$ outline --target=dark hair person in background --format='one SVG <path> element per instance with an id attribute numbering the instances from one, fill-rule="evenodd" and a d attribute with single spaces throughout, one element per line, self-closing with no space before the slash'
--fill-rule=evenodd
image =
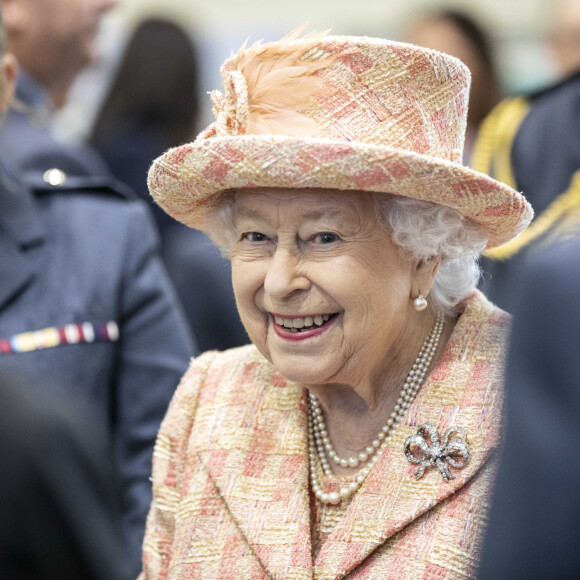
<path id="1" fill-rule="evenodd" d="M 166 20 L 151 17 L 139 24 L 128 43 L 109 92 L 95 121 L 90 143 L 101 153 L 113 174 L 144 198 L 152 209 L 160 231 L 162 256 L 201 351 L 216 349 L 222 350 L 247 343 L 248 339 L 239 318 L 231 285 L 231 271 L 229 261 L 222 258 L 216 248 L 202 232 L 191 230 L 171 218 L 152 201 L 147 188 L 147 172 L 153 160 L 169 148 L 191 140 L 195 134 L 199 107 L 199 77 L 197 52 L 191 37 L 179 24 Z"/>
<path id="2" fill-rule="evenodd" d="M 136 28 L 127 45 L 108 93 L 96 117 L 89 141 L 106 161 L 113 174 L 150 203 L 161 233 L 167 224 L 176 223 L 151 200 L 147 187 L 147 172 L 153 160 L 167 149 L 190 140 L 195 133 L 199 106 L 198 65 L 195 48 L 190 37 L 181 27 L 171 21 L 154 18 L 143 21 Z"/>
<path id="3" fill-rule="evenodd" d="M 484 28 L 469 14 L 455 10 L 449 9 L 421 15 L 407 25 L 406 38 L 409 42 L 444 52 L 458 58 L 468 66 L 472 75 L 472 80 L 466 132 L 465 158 L 468 164 L 471 152 L 480 124 L 501 98 L 501 92 L 493 57 L 490 39 Z"/>

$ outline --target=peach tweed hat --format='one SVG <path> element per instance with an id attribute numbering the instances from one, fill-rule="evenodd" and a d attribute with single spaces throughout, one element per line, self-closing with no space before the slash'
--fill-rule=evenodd
<path id="1" fill-rule="evenodd" d="M 276 42 L 244 46 L 221 66 L 224 92 L 212 91 L 215 121 L 192 142 L 170 150 L 154 161 L 149 173 L 149 188 L 154 199 L 168 214 L 188 226 L 204 230 L 204 219 L 225 190 L 245 188 L 317 188 L 391 193 L 450 206 L 488 230 L 488 248 L 503 244 L 524 229 L 534 213 L 523 196 L 509 187 L 461 164 L 471 76 L 466 66 L 449 55 L 407 44 L 364 37 L 345 37 L 311 34 L 299 39 L 297 31 Z"/>

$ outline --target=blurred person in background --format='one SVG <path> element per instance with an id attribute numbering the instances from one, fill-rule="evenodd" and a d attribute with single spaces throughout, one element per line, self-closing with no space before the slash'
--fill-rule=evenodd
<path id="1" fill-rule="evenodd" d="M 468 111 L 464 160 L 469 163 L 474 142 L 481 123 L 501 98 L 501 91 L 493 55 L 491 40 L 485 29 L 472 16 L 460 11 L 450 9 L 423 14 L 407 24 L 405 38 L 409 42 L 444 52 L 458 58 L 468 66 L 472 75 L 469 109 Z"/>
<path id="2" fill-rule="evenodd" d="M 1 155 L 0 180 L 0 372 L 63 397 L 95 417 L 109 432 L 111 452 L 119 476 L 122 493 L 123 531 L 127 545 L 126 562 L 133 576 L 138 572 L 146 513 L 151 500 L 151 454 L 158 427 L 179 379 L 195 351 L 176 298 L 158 254 L 158 241 L 147 208 L 107 176 L 72 176 L 54 168 L 47 175 L 15 166 L 12 158 Z M 2 5 L 13 18 L 24 5 L 43 5 L 46 11 L 27 24 L 36 28 L 60 15 L 70 27 L 77 27 L 79 21 L 62 14 L 61 0 L 6 0 Z M 52 160 L 67 162 L 67 152 L 54 142 L 51 149 L 46 149 Z M 18 142 L 18 130 L 11 124 L 11 141 Z M 46 36 L 43 51 L 50 51 L 50 35 Z M 51 180 L 53 172 L 64 179 Z M 87 0 L 75 0 L 86 8 Z"/>
<path id="3" fill-rule="evenodd" d="M 162 256 L 201 351 L 216 349 L 222 350 L 248 343 L 248 339 L 239 318 L 231 285 L 231 270 L 229 261 L 223 258 L 204 233 L 187 228 L 170 217 L 152 201 L 147 188 L 147 173 L 152 161 L 166 150 L 192 139 L 197 127 L 200 94 L 198 57 L 191 37 L 180 25 L 164 19 L 150 17 L 137 26 L 126 47 L 109 91 L 95 120 L 89 142 L 102 156 L 115 176 L 128 185 L 149 203 L 160 231 Z"/>
<path id="4" fill-rule="evenodd" d="M 472 155 L 472 166 L 477 170 L 488 174 L 522 192 L 534 207 L 536 214 L 532 223 L 522 234 L 507 244 L 486 252 L 482 264 L 484 275 L 481 288 L 491 300 L 510 312 L 516 309 L 519 299 L 521 272 L 527 257 L 534 249 L 549 242 L 554 233 L 577 222 L 580 203 L 580 61 L 575 64 L 571 57 L 562 70 L 568 71 L 568 76 L 554 84 L 529 95 L 510 97 L 498 104 L 483 123 Z M 580 6 L 580 1 L 559 0 L 552 4 L 556 15 L 552 22 L 566 28 L 562 31 L 553 27 L 552 38 L 570 39 L 570 30 L 580 30 L 580 10 L 575 12 L 568 8 Z"/>
<path id="5" fill-rule="evenodd" d="M 5 342 L 0 339 L 0 462 L 2 473 L 0 480 L 0 577 L 7 580 L 44 580 L 55 578 L 62 580 L 116 580 L 126 578 L 117 491 L 112 473 L 105 425 L 96 422 L 91 414 L 86 416 L 64 398 L 57 397 L 52 391 L 48 374 L 34 384 L 27 384 L 19 378 L 11 377 L 2 363 L 7 350 Z M 18 276 L 13 246 L 4 234 L 3 220 L 0 216 L 0 303 L 2 308 L 7 307 L 13 282 L 4 280 L 12 275 L 17 277 L 16 288 L 27 280 Z M 16 73 L 16 63 L 13 57 L 3 52 L 3 34 L 0 20 L 0 115 L 4 114 L 12 97 Z M 14 213 L 3 203 L 5 194 L 0 191 L 0 214 L 14 219 Z"/>
<path id="6" fill-rule="evenodd" d="M 128 185 L 141 197 L 149 203 L 162 236 L 166 226 L 176 223 L 152 201 L 147 188 L 147 172 L 153 160 L 169 148 L 191 140 L 195 134 L 199 111 L 199 77 L 197 53 L 190 37 L 182 27 L 171 21 L 157 18 L 150 18 L 138 24 L 130 37 L 107 94 L 100 109 L 96 115 L 89 141 L 100 154 L 116 177 Z"/>
<path id="7" fill-rule="evenodd" d="M 53 169 L 50 180 L 61 181 L 69 175 L 107 175 L 107 168 L 99 156 L 81 143 L 65 143 L 57 140 L 51 135 L 50 124 L 54 112 L 66 103 L 71 86 L 81 71 L 96 58 L 96 38 L 102 16 L 117 4 L 119 0 L 0 0 L 3 9 L 7 50 L 16 56 L 20 67 L 16 90 L 17 104 L 9 110 L 0 139 L 0 153 L 5 161 L 41 175 Z"/>
<path id="8" fill-rule="evenodd" d="M 580 71 L 580 0 L 551 0 L 550 5 L 548 40 L 548 46 L 551 52 L 561 78 L 565 78 Z"/>
<path id="9" fill-rule="evenodd" d="M 479 576 L 480 580 L 571 580 L 580 578 L 580 494 L 578 490 L 580 463 L 572 445 L 580 439 L 580 384 L 580 334 L 578 330 L 580 293 L 580 236 L 577 225 L 568 230 L 560 231 L 557 239 L 547 247 L 537 248 L 530 255 L 518 278 L 518 300 L 514 312 L 515 318 L 506 371 L 506 429 Z"/>
<path id="10" fill-rule="evenodd" d="M 529 198 L 537 211 L 536 218 L 518 238 L 487 253 L 483 266 L 489 273 L 482 288 L 492 299 L 514 312 L 515 318 L 506 371 L 506 431 L 479 576 L 481 580 L 513 580 L 574 579 L 580 577 L 580 541 L 578 480 L 580 465 L 570 444 L 579 438 L 580 389 L 578 384 L 580 341 L 578 329 L 580 292 L 580 61 L 577 42 L 580 29 L 580 1 L 559 0 L 551 3 L 551 43 L 557 54 L 563 79 L 535 94 L 503 100 L 484 123 L 475 151 L 475 167 L 510 183 Z"/>

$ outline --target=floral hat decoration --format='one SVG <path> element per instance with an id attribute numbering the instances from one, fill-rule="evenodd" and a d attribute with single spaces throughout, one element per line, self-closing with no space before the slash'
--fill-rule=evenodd
<path id="1" fill-rule="evenodd" d="M 489 248 L 502 244 L 524 230 L 534 214 L 531 207 L 522 195 L 502 183 L 461 164 L 471 77 L 469 71 L 458 59 L 426 48 L 375 38 L 328 36 L 326 32 L 299 37 L 302 27 L 277 42 L 244 46 L 220 67 L 225 91 L 211 92 L 215 121 L 192 142 L 172 149 L 154 161 L 149 173 L 149 188 L 156 202 L 170 215 L 188 226 L 204 230 L 205 219 L 224 191 L 245 188 L 333 189 L 391 193 L 452 207 L 487 230 Z"/>

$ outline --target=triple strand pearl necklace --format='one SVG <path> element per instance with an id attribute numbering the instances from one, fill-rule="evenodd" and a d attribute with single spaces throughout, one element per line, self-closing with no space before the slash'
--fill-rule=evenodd
<path id="1" fill-rule="evenodd" d="M 342 458 L 337 455 L 329 438 L 320 404 L 313 392 L 309 394 L 308 417 L 309 451 L 309 460 L 312 490 L 319 501 L 325 504 L 336 504 L 356 493 L 368 476 L 373 466 L 377 463 L 389 440 L 397 428 L 421 387 L 438 347 L 444 324 L 444 315 L 438 314 L 434 326 L 424 342 L 409 373 L 406 378 L 394 409 L 386 423 L 373 441 L 363 452 L 348 458 Z M 333 476 L 329 460 L 342 467 L 356 468 L 365 463 L 369 463 L 359 471 L 354 481 L 341 487 L 339 492 L 324 493 L 318 478 L 316 461 L 318 457 L 323 474 L 329 477 Z"/>

